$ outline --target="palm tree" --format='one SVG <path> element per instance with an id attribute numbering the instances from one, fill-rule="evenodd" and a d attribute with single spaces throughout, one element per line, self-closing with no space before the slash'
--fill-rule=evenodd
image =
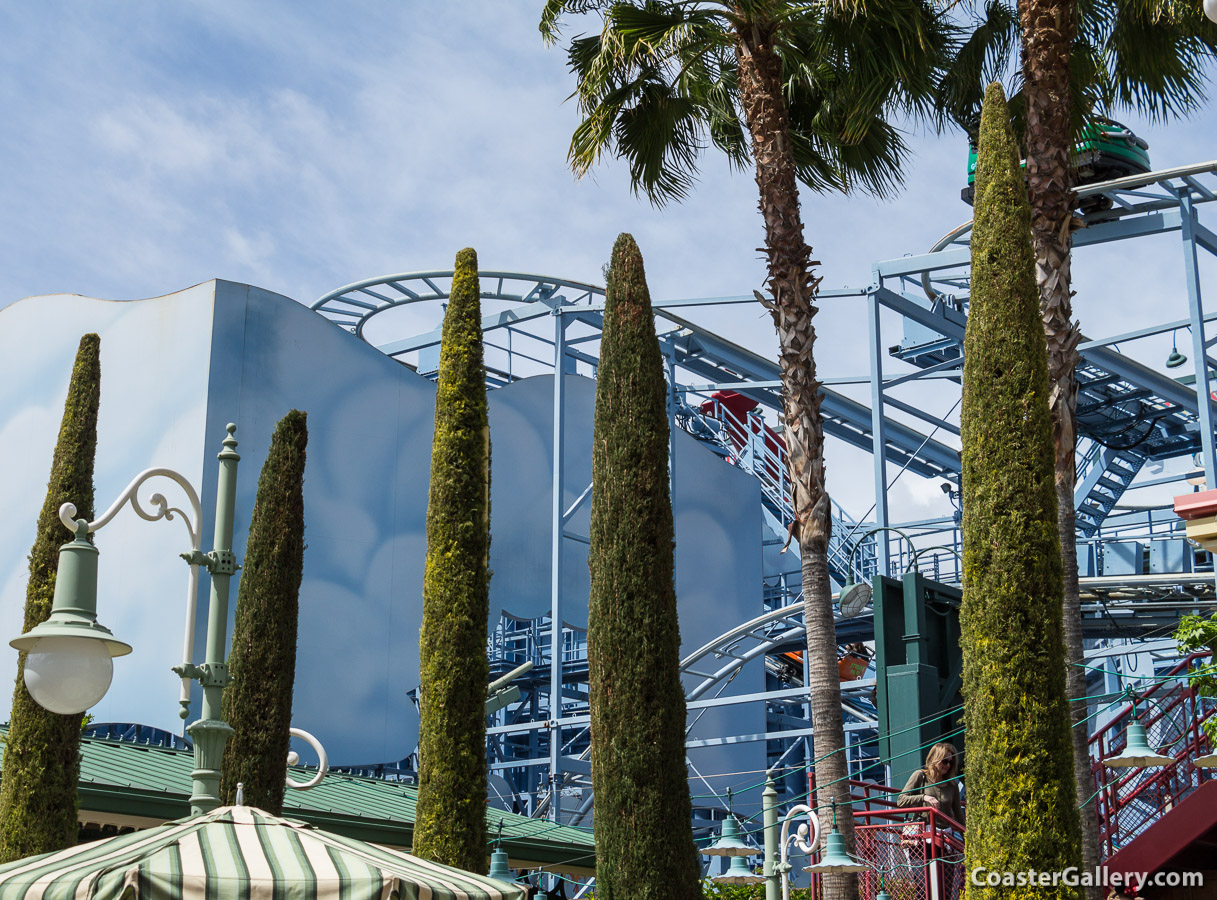
<path id="1" fill-rule="evenodd" d="M 1204 99 L 1206 62 L 1217 56 L 1217 26 L 1205 19 L 1199 3 L 1176 4 L 1162 0 L 1023 0 L 1016 11 L 1001 0 L 990 0 L 942 85 L 943 111 L 971 133 L 976 125 L 984 86 L 1009 65 L 1021 31 L 1021 89 L 1011 103 L 1024 140 L 1037 279 L 1048 352 L 1060 540 L 1064 572 L 1064 616 L 1068 695 L 1074 699 L 1086 696 L 1075 530 L 1076 368 L 1081 331 L 1072 316 L 1070 255 L 1076 198 L 1072 191 L 1070 157 L 1078 132 L 1093 115 L 1129 110 L 1158 119 L 1182 116 L 1197 108 Z M 1094 789 L 1090 765 L 1085 700 L 1072 703 L 1074 764 L 1077 800 L 1082 812 L 1083 867 L 1092 870 L 1100 861 L 1094 806 L 1087 803 Z"/>
<path id="2" fill-rule="evenodd" d="M 816 278 L 800 215 L 799 182 L 817 191 L 860 189 L 883 196 L 897 185 L 906 148 L 889 114 L 926 114 L 949 31 L 930 3 L 919 0 L 893 0 L 860 16 L 824 5 L 758 0 L 634 0 L 546 0 L 541 33 L 552 43 L 566 14 L 596 13 L 604 26 L 599 34 L 574 38 L 568 49 L 582 121 L 572 139 L 568 158 L 577 175 L 586 174 L 607 152 L 627 162 L 633 186 L 657 205 L 684 197 L 694 186 L 700 153 L 714 145 L 739 169 L 753 163 L 764 223 L 768 297 L 756 294 L 772 315 L 779 339 L 792 500 L 801 555 L 816 775 L 822 819 L 828 826 L 828 802 L 848 803 L 849 793 L 827 551 L 832 519 L 825 481 L 820 389 L 814 359 Z M 826 886 L 829 900 L 857 896 L 853 878 L 836 877 Z M 848 845 L 853 845 L 853 816 L 841 816 Z"/>

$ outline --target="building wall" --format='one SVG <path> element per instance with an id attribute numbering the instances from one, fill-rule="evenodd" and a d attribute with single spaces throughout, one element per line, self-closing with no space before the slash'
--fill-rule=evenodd
<path id="1" fill-rule="evenodd" d="M 406 692 L 416 686 L 434 389 L 432 383 L 286 297 L 220 280 L 155 300 L 115 302 L 73 297 L 35 297 L 0 311 L 0 464 L 14 476 L 0 482 L 0 501 L 7 512 L 0 551 L 0 627 L 4 636 L 19 632 L 25 568 L 76 343 L 85 330 L 101 333 L 103 376 L 97 480 L 98 507 L 109 504 L 138 470 L 156 464 L 179 469 L 199 487 L 204 507 L 203 549 L 211 547 L 218 452 L 226 421 L 237 421 L 240 454 L 235 545 L 241 556 L 261 465 L 276 421 L 293 406 L 310 414 L 305 494 L 306 546 L 293 724 L 319 736 L 335 763 L 356 764 L 397 760 L 412 751 L 417 738 L 417 714 Z M 176 555 L 189 546 L 180 523 L 144 523 L 127 509 L 97 536 L 101 555 L 99 619 L 136 648 L 131 657 L 116 660 L 114 686 L 94 712 L 98 721 L 136 721 L 176 731 L 178 682 L 167 669 L 180 661 L 187 571 Z M 761 611 L 760 503 L 757 483 L 678 432 L 675 492 L 677 584 L 685 652 Z M 546 375 L 491 392 L 492 458 L 492 623 L 502 610 L 528 618 L 549 612 L 553 379 Z M 567 376 L 565 508 L 575 501 L 589 480 L 594 381 Z M 564 546 L 564 621 L 586 626 L 586 545 L 569 539 Z M 691 738 L 764 731 L 764 713 L 756 704 L 706 712 L 697 720 Z M 693 762 L 707 773 L 762 768 L 763 743 L 699 750 Z M 759 662 L 733 681 L 726 693 L 750 693 L 764 687 Z M 201 660 L 208 585 L 201 577 L 194 657 Z M 568 523 L 568 531 L 587 535 L 587 503 Z M 3 647 L 4 664 L 15 670 L 15 652 Z"/>

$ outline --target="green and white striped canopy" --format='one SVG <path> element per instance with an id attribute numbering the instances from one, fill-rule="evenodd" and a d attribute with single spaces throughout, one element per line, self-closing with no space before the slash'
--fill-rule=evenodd
<path id="1" fill-rule="evenodd" d="M 253 807 L 223 807 L 210 813 L 0 866 L 0 900 L 241 900 L 524 900 L 523 888 L 431 862 L 400 852 L 328 833 L 307 824 L 276 817 Z"/>

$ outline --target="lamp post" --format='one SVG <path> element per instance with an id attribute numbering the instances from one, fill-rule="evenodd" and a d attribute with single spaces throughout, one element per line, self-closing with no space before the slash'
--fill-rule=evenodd
<path id="1" fill-rule="evenodd" d="M 866 582 L 854 583 L 853 578 L 853 560 L 865 540 L 880 532 L 893 532 L 900 536 L 909 546 L 912 553 L 916 553 L 917 549 L 911 538 L 902 530 L 889 526 L 878 526 L 867 531 L 856 542 L 846 558 L 847 579 L 838 596 L 838 603 L 843 615 L 849 616 L 856 615 L 871 599 L 872 587 Z"/>
<path id="2" fill-rule="evenodd" d="M 789 860 L 790 845 L 794 844 L 802 853 L 813 854 L 820 845 L 820 826 L 813 807 L 802 804 L 792 807 L 779 822 L 775 776 L 769 773 L 762 797 L 764 848 L 762 875 L 754 875 L 743 863 L 743 857 L 756 854 L 756 848 L 745 842 L 739 832 L 738 822 L 730 812 L 724 822 L 719 841 L 700 852 L 705 856 L 731 856 L 732 862 L 727 873 L 713 877 L 715 881 L 729 883 L 757 883 L 765 881 L 765 900 L 777 900 L 780 891 L 781 900 L 789 900 L 789 873 L 793 867 Z M 866 871 L 869 867 L 848 856 L 844 849 L 844 838 L 835 828 L 836 809 L 833 805 L 834 829 L 827 837 L 824 860 L 804 870 L 821 874 Z M 790 834 L 790 826 L 799 816 L 807 816 L 807 821 L 799 824 L 794 835 Z"/>
<path id="3" fill-rule="evenodd" d="M 225 657 L 230 582 L 238 567 L 232 548 L 238 455 L 234 424 L 228 424 L 220 459 L 213 550 L 205 555 L 200 547 L 201 510 L 196 491 L 182 474 L 163 468 L 148 469 L 138 475 L 108 510 L 93 523 L 75 519 L 76 509 L 70 502 L 62 505 L 58 515 L 75 538 L 61 549 L 51 616 L 44 622 L 9 643 L 16 649 L 27 652 L 26 685 L 35 701 L 53 712 L 81 713 L 104 697 L 113 675 L 112 657 L 129 654 L 132 648 L 96 622 L 98 550 L 86 539 L 89 533 L 104 527 L 129 500 L 137 514 L 148 521 L 173 520 L 175 513 L 183 516 L 192 539 L 192 551 L 180 555 L 191 567 L 183 664 L 172 668 L 184 681 L 179 715 L 184 719 L 189 716 L 189 679 L 199 680 L 204 692 L 200 718 L 185 729 L 193 737 L 195 762 L 190 803 L 193 816 L 219 807 L 220 764 L 231 727 L 221 719 L 221 696 L 228 679 Z M 201 565 L 211 576 L 205 661 L 200 666 L 191 662 L 198 570 Z M 160 493 L 149 498 L 156 511 L 144 510 L 135 494 L 151 477 L 167 477 L 183 488 L 192 506 L 193 524 L 180 509 L 171 508 Z"/>

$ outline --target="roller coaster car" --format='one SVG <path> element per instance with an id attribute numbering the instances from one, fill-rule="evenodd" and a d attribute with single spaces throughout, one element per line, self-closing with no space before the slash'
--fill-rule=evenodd
<path id="1" fill-rule="evenodd" d="M 1075 146 L 1072 161 L 1075 187 L 1107 181 L 1117 178 L 1144 173 L 1151 171 L 1147 142 L 1134 134 L 1124 125 L 1106 118 L 1097 118 L 1085 126 L 1078 142 Z M 961 198 L 969 205 L 973 205 L 977 152 L 976 144 L 970 142 L 968 162 L 968 184 L 961 192 Z M 1111 199 L 1100 195 L 1084 198 L 1080 201 L 1079 208 L 1082 213 L 1099 212 L 1111 207 Z"/>

